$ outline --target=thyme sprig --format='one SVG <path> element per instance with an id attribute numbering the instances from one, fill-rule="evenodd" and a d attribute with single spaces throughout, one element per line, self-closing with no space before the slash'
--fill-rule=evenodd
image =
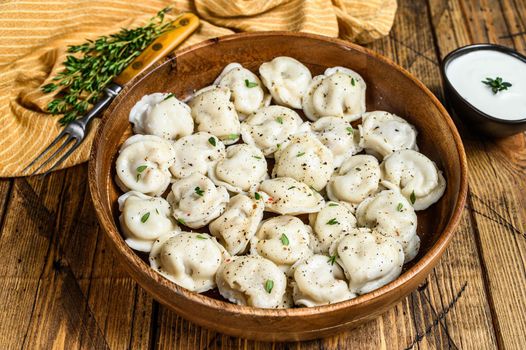
<path id="1" fill-rule="evenodd" d="M 482 81 L 485 85 L 489 86 L 494 94 L 496 94 L 501 91 L 506 90 L 510 87 L 512 86 L 512 84 L 508 82 L 503 81 L 502 77 L 497 77 L 494 79 L 487 77 L 486 80 Z"/>
<path id="2" fill-rule="evenodd" d="M 47 111 L 54 115 L 63 114 L 59 122 L 64 125 L 78 118 L 87 111 L 90 106 L 98 101 L 102 94 L 105 87 L 122 71 L 156 38 L 173 28 L 172 22 L 164 23 L 165 15 L 171 9 L 167 7 L 158 12 L 156 16 L 152 17 L 146 25 L 132 29 L 122 28 L 118 33 L 100 37 L 95 40 L 87 40 L 84 44 L 68 46 L 66 59 L 63 63 L 64 69 L 53 78 L 53 82 L 42 86 L 41 90 L 45 93 L 60 91 L 57 95 L 47 106 Z"/>

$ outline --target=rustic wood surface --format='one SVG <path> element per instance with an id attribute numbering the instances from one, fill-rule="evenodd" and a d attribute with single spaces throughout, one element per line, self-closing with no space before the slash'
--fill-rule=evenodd
<path id="1" fill-rule="evenodd" d="M 522 349 L 526 347 L 526 153 L 526 134 L 522 134 L 498 141 L 485 139 L 460 125 L 470 169 L 468 202 L 458 232 L 440 263 L 422 286 L 397 306 L 376 319 L 354 330 L 331 338 L 299 343 L 262 343 L 224 336 L 193 325 L 157 303 L 124 272 L 109 251 L 94 214 L 87 187 L 86 165 L 54 173 L 46 178 L 25 178 L 0 180 L 0 349 L 34 348 L 139 349 L 155 348 L 166 349 L 289 349 L 407 349 L 491 349 L 495 348 Z M 417 76 L 443 101 L 438 63 L 449 51 L 466 44 L 480 42 L 500 43 L 526 54 L 526 2 L 522 0 L 427 0 L 400 0 L 398 13 L 391 35 L 368 46 L 391 58 Z"/>

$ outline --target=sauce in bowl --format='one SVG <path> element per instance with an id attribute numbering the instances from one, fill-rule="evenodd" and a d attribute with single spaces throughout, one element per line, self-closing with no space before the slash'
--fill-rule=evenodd
<path id="1" fill-rule="evenodd" d="M 469 103 L 481 111 L 495 118 L 506 120 L 518 120 L 526 118 L 526 63 L 512 55 L 489 49 L 481 49 L 468 52 L 453 59 L 447 65 L 445 71 L 448 79 L 455 90 Z M 495 93 L 490 86 L 484 83 L 488 78 L 495 79 L 499 78 L 512 85 Z"/>

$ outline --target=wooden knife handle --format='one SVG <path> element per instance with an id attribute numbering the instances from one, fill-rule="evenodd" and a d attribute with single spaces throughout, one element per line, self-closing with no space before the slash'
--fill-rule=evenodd
<path id="1" fill-rule="evenodd" d="M 172 23 L 175 28 L 165 33 L 156 39 L 119 74 L 113 81 L 114 82 L 122 86 L 139 74 L 143 72 L 151 66 L 158 60 L 171 52 L 191 34 L 196 30 L 199 24 L 199 21 L 198 17 L 191 13 L 184 13 L 172 22 Z"/>

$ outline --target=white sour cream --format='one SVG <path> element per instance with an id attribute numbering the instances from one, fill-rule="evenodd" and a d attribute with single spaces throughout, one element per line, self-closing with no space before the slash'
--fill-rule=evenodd
<path id="1" fill-rule="evenodd" d="M 517 120 L 526 118 L 526 63 L 508 54 L 489 49 L 470 51 L 454 59 L 446 66 L 446 76 L 458 93 L 471 104 L 480 110 L 493 117 L 506 120 Z M 481 82 L 487 78 L 494 78 L 500 77 L 513 85 L 507 89 L 494 94 L 489 86 Z"/>

